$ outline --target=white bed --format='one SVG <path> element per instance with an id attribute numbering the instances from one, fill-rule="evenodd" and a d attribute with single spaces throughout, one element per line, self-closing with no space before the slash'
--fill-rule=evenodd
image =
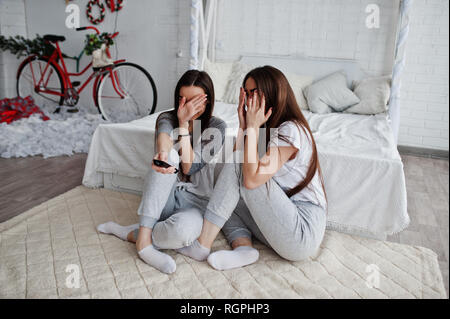
<path id="1" fill-rule="evenodd" d="M 407 200 L 403 166 L 390 125 L 387 114 L 369 115 L 346 114 L 342 113 L 318 114 L 304 111 L 316 140 L 329 202 L 328 221 L 328 228 L 344 232 L 382 239 L 406 228 L 409 223 L 409 217 L 407 213 Z M 86 165 L 83 184 L 89 187 L 101 187 L 141 194 L 144 176 L 149 168 L 153 153 L 155 124 L 158 113 L 130 123 L 100 125 L 94 133 Z M 246 57 L 242 61 L 253 65 L 272 64 L 283 70 L 289 69 L 289 72 L 312 74 L 317 78 L 341 69 L 345 70 L 350 80 L 357 80 L 364 76 L 354 61 L 336 60 L 299 59 L 273 58 L 269 60 L 265 57 Z M 228 128 L 227 133 L 230 138 L 235 135 L 238 124 L 236 105 L 216 102 L 214 114 L 226 121 Z M 214 166 L 209 166 L 204 174 L 217 175 L 219 169 L 214 170 Z"/>

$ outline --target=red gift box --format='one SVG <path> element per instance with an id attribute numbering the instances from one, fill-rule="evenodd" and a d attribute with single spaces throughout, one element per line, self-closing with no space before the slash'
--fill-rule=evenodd
<path id="1" fill-rule="evenodd" d="M 34 104 L 34 100 L 30 95 L 25 98 L 18 97 L 10 99 L 6 98 L 0 100 L 0 123 L 6 122 L 8 124 L 12 122 L 23 118 L 27 118 L 34 114 L 39 114 L 44 121 L 51 119 L 45 115 L 38 106 Z"/>

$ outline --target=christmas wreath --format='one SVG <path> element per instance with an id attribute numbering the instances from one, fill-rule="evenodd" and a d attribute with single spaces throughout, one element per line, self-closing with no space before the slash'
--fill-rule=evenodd
<path id="1" fill-rule="evenodd" d="M 101 48 L 102 44 L 105 43 L 107 47 L 109 47 L 115 43 L 108 33 L 104 32 L 105 33 L 99 34 L 101 35 L 93 34 L 86 35 L 86 38 L 84 51 L 86 55 L 92 55 L 93 51 L 94 51 Z"/>
<path id="2" fill-rule="evenodd" d="M 108 8 L 110 8 L 112 12 L 116 11 L 120 11 L 123 7 L 123 0 L 117 0 L 117 2 L 116 4 L 116 0 L 107 0 L 107 4 Z"/>
<path id="3" fill-rule="evenodd" d="M 101 0 L 90 0 L 87 5 L 87 7 L 86 11 L 87 17 L 91 23 L 96 25 L 104 21 L 105 15 L 105 8 L 104 4 L 99 1 Z M 94 17 L 92 13 L 92 10 L 94 6 L 98 6 L 100 13 L 99 17 Z"/>

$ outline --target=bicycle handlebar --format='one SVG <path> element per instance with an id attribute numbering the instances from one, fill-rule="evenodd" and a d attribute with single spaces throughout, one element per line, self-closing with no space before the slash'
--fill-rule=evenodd
<path id="1" fill-rule="evenodd" d="M 83 31 L 88 29 L 92 29 L 93 30 L 98 34 L 100 34 L 100 31 L 96 28 L 92 26 L 87 26 L 85 27 L 81 27 L 74 29 L 77 31 Z"/>

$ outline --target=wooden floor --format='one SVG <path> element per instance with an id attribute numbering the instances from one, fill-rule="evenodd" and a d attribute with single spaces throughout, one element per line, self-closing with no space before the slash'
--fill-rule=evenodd
<path id="1" fill-rule="evenodd" d="M 389 237 L 388 240 L 405 244 L 418 245 L 432 249 L 438 254 L 439 261 L 448 294 L 449 288 L 449 164 L 448 160 L 419 157 L 404 155 L 403 160 L 406 179 L 408 199 L 408 210 L 411 220 L 409 227 L 405 231 Z M 32 157 L 17 159 L 0 159 L 0 222 L 7 220 L 35 206 L 71 189 L 76 186 L 81 184 L 87 154 L 78 154 L 70 157 L 65 156 L 46 159 L 39 157 Z"/>
<path id="2" fill-rule="evenodd" d="M 45 159 L 41 156 L 22 158 L 8 159 L 0 158 L 0 223 L 30 209 L 35 206 L 69 190 L 81 184 L 87 154 L 77 154 L 72 156 L 68 156 L 54 157 Z"/>
<path id="3" fill-rule="evenodd" d="M 405 244 L 423 246 L 431 249 L 437 253 L 447 292 L 449 296 L 449 161 L 445 160 L 402 155 L 406 180 L 408 211 L 411 221 L 407 229 L 395 235 L 388 238 L 388 240 Z"/>

